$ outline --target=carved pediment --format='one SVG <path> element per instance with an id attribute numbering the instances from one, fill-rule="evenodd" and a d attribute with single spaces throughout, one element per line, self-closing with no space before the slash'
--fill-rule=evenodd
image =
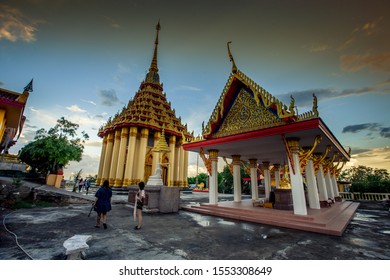
<path id="1" fill-rule="evenodd" d="M 279 118 L 273 113 L 268 109 L 263 106 L 258 106 L 255 99 L 253 98 L 251 94 L 244 89 L 241 89 L 222 122 L 219 128 L 213 135 L 213 137 L 221 137 L 240 133 L 245 132 L 257 130 L 263 128 L 280 125 L 284 123 L 282 119 Z"/>

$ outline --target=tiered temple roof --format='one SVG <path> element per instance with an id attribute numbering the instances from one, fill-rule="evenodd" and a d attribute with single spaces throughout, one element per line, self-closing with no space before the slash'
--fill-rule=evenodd
<path id="1" fill-rule="evenodd" d="M 180 137 L 191 138 L 191 136 L 187 129 L 187 124 L 183 125 L 180 117 L 176 117 L 175 110 L 171 108 L 171 103 L 167 101 L 166 95 L 163 91 L 163 85 L 160 81 L 157 64 L 158 35 L 161 28 L 158 22 L 153 58 L 149 70 L 139 88 L 133 99 L 129 101 L 127 106 L 123 108 L 121 112 L 116 114 L 113 118 L 109 118 L 106 124 L 100 128 L 98 134 L 101 138 L 108 133 L 120 127 L 128 126 L 145 127 L 157 131 L 161 131 L 164 129 L 167 134 L 175 135 Z"/>

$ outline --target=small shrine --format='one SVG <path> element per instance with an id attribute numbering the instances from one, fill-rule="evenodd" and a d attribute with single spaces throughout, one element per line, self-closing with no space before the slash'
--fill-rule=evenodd
<path id="1" fill-rule="evenodd" d="M 98 134 L 103 140 L 97 180 L 96 185 L 102 184 L 105 180 L 109 180 L 111 186 L 120 188 L 136 185 L 141 181 L 148 182 L 149 178 L 155 174 L 157 170 L 161 177 L 158 183 L 167 186 L 187 187 L 188 152 L 183 149 L 182 145 L 193 136 L 187 131 L 187 124 L 183 125 L 180 117 L 176 117 L 175 110 L 171 108 L 171 103 L 167 101 L 167 97 L 160 79 L 157 61 L 159 32 L 161 27 L 159 22 L 156 27 L 156 33 L 155 44 L 152 61 L 149 70 L 135 95 L 122 110 L 112 117 L 108 119 L 107 123 L 100 128 Z M 165 143 L 167 147 L 161 148 L 160 143 Z"/>
<path id="2" fill-rule="evenodd" d="M 241 199 L 241 185 L 240 166 L 243 165 L 250 177 L 252 197 L 252 202 L 262 202 L 254 205 L 265 205 L 279 211 L 283 210 L 291 212 L 295 216 L 306 216 L 311 214 L 313 209 L 319 210 L 331 206 L 336 202 L 342 202 L 338 190 L 336 179 L 344 164 L 350 160 L 350 151 L 344 148 L 319 116 L 316 97 L 313 92 L 313 101 L 312 110 L 298 115 L 293 95 L 288 105 L 280 101 L 238 69 L 230 50 L 230 41 L 227 46 L 229 56 L 232 63 L 232 71 L 216 105 L 207 123 L 202 123 L 202 135 L 195 137 L 183 145 L 185 150 L 199 153 L 209 173 L 209 194 L 208 213 L 212 213 L 211 208 L 217 216 L 223 205 L 218 199 L 218 158 L 222 157 L 233 175 L 234 191 L 234 203 L 230 207 L 238 207 L 245 204 Z M 264 197 L 259 197 L 258 179 L 260 175 L 265 192 Z M 351 205 L 351 216 L 356 209 L 357 205 Z M 287 227 L 293 227 L 300 223 L 289 223 Z M 273 223 L 271 218 L 261 220 Z M 247 214 L 241 214 L 241 218 Z M 253 217 L 247 219 L 253 221 Z"/>

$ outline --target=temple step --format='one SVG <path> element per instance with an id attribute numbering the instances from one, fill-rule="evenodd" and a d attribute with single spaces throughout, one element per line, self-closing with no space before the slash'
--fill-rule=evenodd
<path id="1" fill-rule="evenodd" d="M 188 211 L 225 218 L 250 222 L 264 224 L 313 232 L 341 236 L 353 216 L 359 205 L 359 203 L 343 201 L 333 204 L 332 207 L 325 209 L 308 209 L 308 215 L 297 215 L 290 211 L 261 208 L 255 207 L 254 209 L 246 208 L 240 208 L 238 203 L 236 208 L 229 205 L 230 207 L 218 205 L 204 204 L 197 206 L 183 206 L 182 209 Z"/>

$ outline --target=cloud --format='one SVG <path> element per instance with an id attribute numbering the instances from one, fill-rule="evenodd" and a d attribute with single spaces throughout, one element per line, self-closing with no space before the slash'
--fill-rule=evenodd
<path id="1" fill-rule="evenodd" d="M 377 123 L 363 123 L 365 124 L 350 125 L 343 128 L 342 133 L 357 133 L 363 131 L 368 131 L 370 136 L 372 132 L 378 132 L 380 136 L 381 136 L 385 138 L 390 138 L 390 127 L 384 127 L 381 125 Z"/>
<path id="2" fill-rule="evenodd" d="M 86 103 L 89 103 L 96 106 L 97 104 L 94 102 L 95 101 L 82 99 L 80 100 Z"/>
<path id="3" fill-rule="evenodd" d="M 115 20 L 110 17 L 106 16 L 104 16 L 105 20 L 110 24 L 108 25 L 116 29 L 122 28 L 121 27 L 121 25 L 115 21 Z"/>
<path id="4" fill-rule="evenodd" d="M 340 57 L 340 61 L 342 70 L 349 72 L 357 72 L 363 69 L 367 68 L 373 71 L 377 71 L 390 72 L 390 52 L 383 52 L 385 53 L 371 54 L 365 54 L 343 55 Z"/>
<path id="5" fill-rule="evenodd" d="M 77 105 L 73 105 L 69 107 L 66 107 L 66 109 L 72 112 L 78 113 L 82 113 L 87 111 L 82 109 Z"/>
<path id="6" fill-rule="evenodd" d="M 390 79 L 387 79 L 387 80 L 380 82 L 375 85 L 380 86 L 382 86 L 380 87 L 390 85 Z"/>
<path id="7" fill-rule="evenodd" d="M 390 146 L 386 146 L 384 147 L 374 148 L 370 149 L 366 149 L 352 148 L 352 152 L 351 161 L 349 165 L 355 166 L 362 165 L 374 168 L 390 170 Z"/>
<path id="8" fill-rule="evenodd" d="M 281 95 L 277 96 L 280 100 L 286 103 L 290 103 L 290 96 L 292 95 L 295 100 L 295 104 L 298 106 L 312 106 L 313 102 L 313 92 L 316 96 L 318 101 L 326 101 L 324 100 L 339 98 L 351 96 L 356 96 L 363 95 L 371 93 L 387 93 L 389 91 L 379 90 L 374 87 L 361 87 L 363 88 L 351 89 L 346 89 L 341 91 L 336 89 L 324 88 L 312 89 L 300 91 L 294 91 Z"/>
<path id="9" fill-rule="evenodd" d="M 350 34 L 348 38 L 339 48 L 340 51 L 361 43 L 362 43 L 362 40 L 367 40 L 372 41 L 372 35 L 376 34 L 380 28 L 379 27 L 382 20 L 382 18 L 380 18 L 369 22 L 363 23 L 363 24 L 355 28 Z"/>
<path id="10" fill-rule="evenodd" d="M 118 98 L 114 89 L 110 89 L 112 90 L 100 90 L 99 95 L 102 100 L 102 105 L 109 106 L 114 106 L 118 104 L 119 104 L 119 102 Z"/>
<path id="11" fill-rule="evenodd" d="M 20 40 L 28 42 L 31 42 L 35 40 L 35 34 L 37 30 L 35 26 L 37 25 L 38 21 L 29 19 L 24 16 L 18 9 L 2 4 L 0 4 L 0 40 L 5 39 L 14 42 Z"/>
<path id="12" fill-rule="evenodd" d="M 183 85 L 182 85 L 175 87 L 174 90 L 177 91 L 202 91 L 202 89 L 196 87 Z"/>
<path id="13" fill-rule="evenodd" d="M 314 45 L 310 46 L 309 51 L 312 52 L 316 53 L 321 52 L 323 52 L 328 50 L 331 48 L 327 45 L 323 44 L 317 44 L 319 45 Z"/>

